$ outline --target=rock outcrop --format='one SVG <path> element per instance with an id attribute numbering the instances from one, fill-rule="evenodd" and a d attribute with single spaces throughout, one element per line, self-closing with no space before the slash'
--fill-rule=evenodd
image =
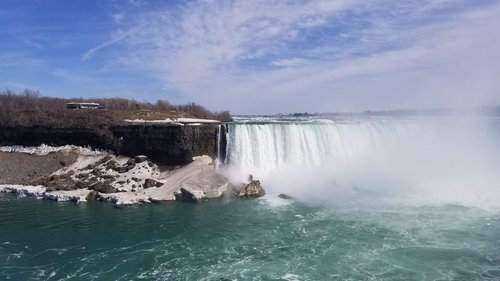
<path id="1" fill-rule="evenodd" d="M 154 164 L 147 160 L 138 163 L 132 159 L 125 157 L 103 153 L 99 155 L 81 155 L 76 162 L 71 165 L 65 166 L 51 175 L 37 179 L 30 183 L 32 185 L 39 185 L 46 186 L 49 192 L 54 191 L 67 190 L 87 189 L 96 191 L 100 193 L 108 193 L 137 191 L 142 189 L 161 186 L 163 184 L 153 179 L 160 176 L 159 168 Z"/>
<path id="2" fill-rule="evenodd" d="M 203 191 L 200 189 L 185 187 L 181 187 L 179 191 L 175 195 L 176 201 L 185 202 L 196 202 L 194 203 L 200 202 L 206 200 L 206 198 Z"/>
<path id="3" fill-rule="evenodd" d="M 279 193 L 278 197 L 286 200 L 295 200 L 295 198 L 286 194 L 282 194 L 284 193 L 280 194 Z"/>
<path id="4" fill-rule="evenodd" d="M 137 124 L 131 124 L 124 126 L 116 126 L 112 128 L 113 135 L 119 140 L 119 145 L 115 148 L 118 153 L 130 156 L 141 155 L 148 155 L 150 159 L 156 163 L 168 165 L 184 165 L 192 161 L 192 158 L 198 155 L 207 155 L 213 157 L 217 156 L 217 143 L 218 125 L 207 124 L 196 126 L 187 125 L 183 126 L 169 125 Z"/>
<path id="5" fill-rule="evenodd" d="M 198 157 L 194 157 L 192 163 L 175 171 L 175 173 L 167 180 L 167 184 L 172 184 L 180 187 L 179 191 L 176 195 L 176 200 L 187 202 L 198 202 L 222 197 L 227 190 L 229 185 L 229 180 L 225 177 L 215 172 L 212 159 L 207 156 L 202 156 Z"/>
<path id="6" fill-rule="evenodd" d="M 238 197 L 243 198 L 254 198 L 261 197 L 265 195 L 265 191 L 262 187 L 259 180 L 252 180 L 251 182 L 241 188 L 238 193 Z"/>
<path id="7" fill-rule="evenodd" d="M 238 189 L 234 188 L 226 177 L 216 172 L 212 158 L 208 156 L 193 157 L 192 162 L 185 166 L 172 170 L 161 171 L 159 167 L 144 156 L 137 156 L 133 158 L 118 156 L 104 152 L 97 153 L 79 153 L 76 161 L 68 161 L 64 166 L 59 164 L 59 170 L 31 181 L 29 186 L 13 186 L 14 182 L 9 185 L 0 186 L 0 191 L 17 193 L 44 199 L 63 201 L 80 201 L 95 200 L 112 202 L 115 206 L 120 207 L 132 206 L 145 203 L 180 202 L 199 202 L 230 196 L 236 198 L 253 198 L 263 196 L 265 192 L 258 180 L 254 180 Z"/>
<path id="8" fill-rule="evenodd" d="M 165 184 L 163 183 L 150 178 L 149 178 L 147 179 L 146 179 L 144 184 L 143 186 L 146 190 L 146 188 L 155 187 L 160 187 Z"/>

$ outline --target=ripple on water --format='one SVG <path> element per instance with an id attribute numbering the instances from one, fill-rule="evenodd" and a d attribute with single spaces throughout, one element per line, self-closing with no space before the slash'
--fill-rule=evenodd
<path id="1" fill-rule="evenodd" d="M 232 203 L 159 205 L 125 210 L 111 208 L 104 204 L 90 204 L 83 208 L 75 204 L 61 204 L 37 201 L 29 202 L 30 211 L 16 212 L 24 205 L 0 200 L 0 209 L 9 211 L 0 214 L 3 224 L 0 230 L 0 279 L 21 280 L 321 280 L 341 279 L 362 280 L 370 279 L 415 280 L 454 279 L 475 280 L 494 280 L 500 278 L 500 241 L 500 220 L 497 213 L 481 210 L 454 206 L 354 208 L 348 207 L 327 208 L 302 205 L 289 200 L 264 198 L 257 200 L 248 200 Z M 74 226 L 84 221 L 89 221 L 84 228 Z M 40 218 L 58 223 L 42 224 Z M 24 224 L 11 224 L 13 220 Z"/>

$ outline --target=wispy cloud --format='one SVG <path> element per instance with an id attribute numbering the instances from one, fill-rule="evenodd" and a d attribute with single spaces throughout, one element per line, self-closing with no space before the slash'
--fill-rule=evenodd
<path id="1" fill-rule="evenodd" d="M 471 4 L 466 1 L 453 0 L 375 1 L 325 1 L 321 0 L 301 1 L 238 1 L 199 0 L 173 8 L 158 9 L 126 16 L 132 20 L 119 28 L 127 31 L 109 42 L 88 51 L 81 59 L 86 60 L 98 50 L 119 41 L 128 44 L 128 54 L 122 58 L 122 62 L 137 68 L 148 69 L 164 81 L 167 88 L 215 108 L 231 108 L 238 112 L 269 112 L 301 110 L 341 110 L 398 107 L 436 106 L 488 102 L 500 102 L 499 85 L 493 74 L 500 69 L 497 47 L 500 42 L 500 34 L 496 27 L 500 25 L 498 1 L 484 1 Z"/>
<path id="2" fill-rule="evenodd" d="M 41 66 L 45 63 L 42 60 L 34 58 L 29 54 L 20 52 L 12 53 L 14 52 L 10 52 L 8 53 L 1 53 L 0 56 L 0 65 L 4 66 L 27 67 L 36 67 Z"/>
<path id="3" fill-rule="evenodd" d="M 111 39 L 88 50 L 81 56 L 81 62 L 84 62 L 88 60 L 94 56 L 97 51 L 115 44 L 123 40 L 128 36 L 133 33 L 136 32 L 135 29 L 132 29 L 128 31 L 119 30 L 117 31 L 112 35 L 112 39 Z"/>
<path id="4" fill-rule="evenodd" d="M 122 24 L 125 18 L 125 14 L 123 13 L 116 13 L 111 16 L 113 20 L 116 24 Z"/>

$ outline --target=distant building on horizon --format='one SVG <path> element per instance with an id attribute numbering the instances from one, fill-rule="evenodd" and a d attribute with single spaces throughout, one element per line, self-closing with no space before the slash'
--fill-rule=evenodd
<path id="1" fill-rule="evenodd" d="M 105 108 L 99 105 L 101 104 L 97 103 L 81 102 L 71 102 L 66 104 L 66 108 L 69 109 L 102 109 Z"/>

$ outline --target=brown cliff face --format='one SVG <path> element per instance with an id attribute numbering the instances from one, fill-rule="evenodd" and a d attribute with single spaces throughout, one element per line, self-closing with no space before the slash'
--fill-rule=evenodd
<path id="1" fill-rule="evenodd" d="M 218 125 L 184 126 L 168 126 L 146 125 L 130 125 L 126 126 L 113 127 L 114 136 L 119 139 L 120 143 L 118 153 L 126 155 L 137 155 L 141 154 L 148 155 L 153 162 L 170 165 L 180 165 L 192 162 L 192 157 L 202 155 L 207 155 L 215 159 L 217 152 L 217 141 Z"/>
<path id="2" fill-rule="evenodd" d="M 119 154 L 131 157 L 138 155 L 147 155 L 153 161 L 161 165 L 181 165 L 190 163 L 193 156 L 206 155 L 216 158 L 218 147 L 217 143 L 218 125 L 208 124 L 197 126 L 155 125 L 124 125 L 107 128 L 57 128 L 35 127 L 0 127 L 0 145 L 10 145 L 37 146 L 43 144 L 55 146 L 69 145 L 88 146 L 94 148 L 112 150 Z M 224 146 L 221 150 L 226 151 Z"/>
<path id="3" fill-rule="evenodd" d="M 19 126 L 17 127 L 0 127 L 0 145 L 10 145 L 37 146 L 43 144 L 54 146 L 61 146 L 69 144 L 80 146 L 89 146 L 102 149 L 112 149 L 115 147 L 113 134 L 107 129 L 100 130 L 88 128 L 74 128 L 32 127 L 27 127 Z"/>

